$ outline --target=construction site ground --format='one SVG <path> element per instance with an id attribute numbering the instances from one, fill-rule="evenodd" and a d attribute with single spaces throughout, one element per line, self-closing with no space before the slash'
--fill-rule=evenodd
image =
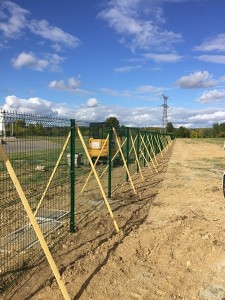
<path id="1" fill-rule="evenodd" d="M 144 167 L 143 172 L 144 181 L 142 182 L 140 173 L 133 177 L 137 195 L 135 195 L 128 182 L 117 190 L 113 197 L 113 211 L 120 229 L 120 233 L 116 232 L 109 214 L 105 206 L 94 212 L 81 223 L 77 233 L 69 235 L 53 254 L 55 260 L 71 299 L 94 300 L 116 299 L 151 300 L 183 299 L 188 300 L 225 300 L 225 201 L 222 189 L 222 176 L 225 169 L 225 152 L 223 148 L 223 141 L 216 143 L 212 140 L 196 139 L 177 139 L 169 151 L 158 159 L 158 173 L 151 171 L 148 167 Z M 63 299 L 61 292 L 45 258 L 40 264 L 29 270 L 23 278 L 2 295 L 3 299 L 24 300 Z"/>

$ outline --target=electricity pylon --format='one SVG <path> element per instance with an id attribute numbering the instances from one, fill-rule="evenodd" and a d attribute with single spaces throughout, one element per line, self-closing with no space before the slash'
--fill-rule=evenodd
<path id="1" fill-rule="evenodd" d="M 162 128 L 163 132 L 166 132 L 167 122 L 168 124 L 167 114 L 168 106 L 167 104 L 168 96 L 166 96 L 163 94 L 162 93 L 163 100 L 164 98 L 164 102 L 161 106 L 163 107 L 163 113 L 162 124 Z"/>

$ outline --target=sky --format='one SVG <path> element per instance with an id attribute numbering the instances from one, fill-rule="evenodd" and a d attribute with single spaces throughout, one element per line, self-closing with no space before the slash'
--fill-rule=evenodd
<path id="1" fill-rule="evenodd" d="M 0 0 L 0 110 L 13 111 L 64 118 L 74 118 L 78 121 L 100 122 L 111 116 L 117 117 L 121 125 L 136 127 L 162 126 L 164 100 L 162 94 L 167 95 L 167 110 L 168 122 L 172 122 L 175 127 L 183 126 L 189 128 L 211 127 L 215 123 L 225 122 L 225 0 L 73 0 L 54 1 L 38 0 Z"/>

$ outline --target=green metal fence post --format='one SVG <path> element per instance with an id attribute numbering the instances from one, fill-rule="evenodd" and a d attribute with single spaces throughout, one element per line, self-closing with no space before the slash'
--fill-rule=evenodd
<path id="1" fill-rule="evenodd" d="M 156 151 L 157 155 L 160 151 L 159 145 L 158 145 L 157 141 L 158 137 L 158 133 L 155 133 L 154 137 L 155 139 Z"/>
<path id="2" fill-rule="evenodd" d="M 163 140 L 159 137 L 162 136 L 161 132 L 160 134 L 159 132 L 158 138 L 161 150 L 162 151 L 164 147 L 162 141 Z"/>
<path id="3" fill-rule="evenodd" d="M 147 155 L 147 151 L 145 147 L 144 148 L 144 158 L 145 156 L 144 162 L 144 166 L 146 166 Z M 147 143 L 145 142 L 147 141 L 146 134 L 146 130 L 144 133 L 144 138 L 143 138 L 146 146 Z M 145 161 L 145 159 L 146 159 L 146 160 Z"/>
<path id="4" fill-rule="evenodd" d="M 156 156 L 157 154 L 155 143 L 154 132 L 151 132 L 151 139 L 153 147 L 153 150 L 155 154 Z"/>
<path id="5" fill-rule="evenodd" d="M 139 150 L 140 146 L 140 132 L 138 127 L 137 140 L 137 151 L 136 149 L 137 155 L 137 156 L 139 162 L 140 152 L 140 148 Z M 137 162 L 137 172 L 139 172 L 139 166 Z"/>
<path id="6" fill-rule="evenodd" d="M 152 152 L 150 141 L 151 136 L 150 132 L 147 132 L 147 138 L 148 146 L 148 150 L 151 156 L 152 156 L 153 153 Z M 151 158 L 150 155 L 148 160 L 150 163 Z"/>
<path id="7" fill-rule="evenodd" d="M 108 161 L 108 166 L 109 164 L 108 171 L 108 198 L 111 198 L 111 189 L 112 173 L 112 144 L 113 134 L 112 127 L 110 124 L 109 131 L 109 144 Z"/>
<path id="8" fill-rule="evenodd" d="M 71 133 L 70 152 L 70 232 L 73 233 L 75 232 L 75 120 L 73 119 L 71 119 Z"/>
<path id="9" fill-rule="evenodd" d="M 127 167 L 129 170 L 129 138 L 130 130 L 128 126 L 127 129 L 127 134 L 126 149 L 126 161 Z M 126 179 L 127 183 L 129 181 L 129 177 L 127 173 L 126 174 Z"/>

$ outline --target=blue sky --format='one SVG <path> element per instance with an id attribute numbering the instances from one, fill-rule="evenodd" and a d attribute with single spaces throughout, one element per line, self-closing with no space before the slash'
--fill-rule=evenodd
<path id="1" fill-rule="evenodd" d="M 0 109 L 60 117 L 73 118 L 84 121 L 103 121 L 110 116 L 116 116 L 124 126 L 162 126 L 163 104 L 162 93 L 168 96 L 168 118 L 176 127 L 183 126 L 190 128 L 195 127 L 209 127 L 216 122 L 225 122 L 225 23 L 224 18 L 225 0 L 90 0 L 67 0 L 61 1 L 31 0 L 18 0 L 10 1 L 0 0 Z"/>

